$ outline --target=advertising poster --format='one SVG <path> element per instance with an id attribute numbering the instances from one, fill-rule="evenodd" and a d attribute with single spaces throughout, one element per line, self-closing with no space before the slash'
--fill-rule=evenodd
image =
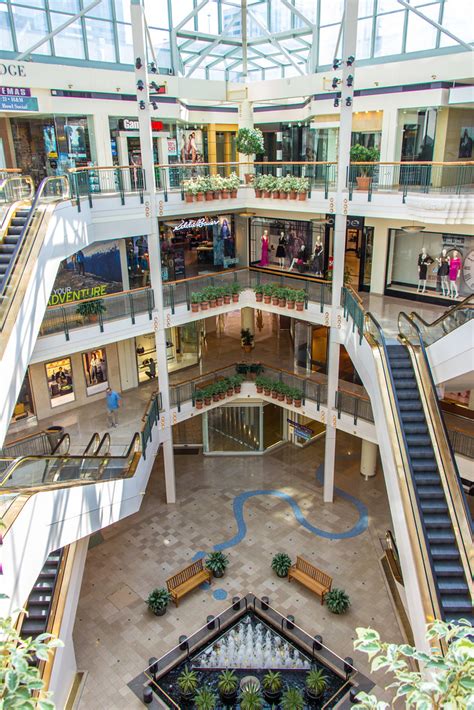
<path id="1" fill-rule="evenodd" d="M 97 348 L 94 350 L 82 353 L 83 368 L 86 381 L 86 391 L 88 396 L 104 391 L 108 387 L 106 354 L 105 349 Z"/>
<path id="2" fill-rule="evenodd" d="M 472 155 L 472 151 L 474 134 L 474 127 L 462 127 L 461 130 L 461 135 L 460 140 L 458 157 L 461 159 L 471 159 Z"/>
<path id="3" fill-rule="evenodd" d="M 56 158 L 58 157 L 56 137 L 55 129 L 53 125 L 49 125 L 47 126 L 43 126 L 43 138 L 44 142 L 45 152 L 48 158 Z"/>
<path id="4" fill-rule="evenodd" d="M 53 306 L 63 305 L 72 302 L 106 295 L 122 291 L 123 287 L 118 241 L 110 241 L 92 245 L 64 260 L 60 264 L 48 305 Z"/>
<path id="5" fill-rule="evenodd" d="M 179 157 L 181 163 L 200 163 L 204 162 L 203 132 L 200 130 L 179 130 Z"/>
<path id="6" fill-rule="evenodd" d="M 66 124 L 64 129 L 67 139 L 69 157 L 80 158 L 87 158 L 85 138 L 85 130 L 82 125 Z"/>
<path id="7" fill-rule="evenodd" d="M 65 358 L 48 363 L 45 366 L 51 406 L 52 408 L 74 401 L 75 397 L 74 392 L 72 370 L 70 358 Z"/>

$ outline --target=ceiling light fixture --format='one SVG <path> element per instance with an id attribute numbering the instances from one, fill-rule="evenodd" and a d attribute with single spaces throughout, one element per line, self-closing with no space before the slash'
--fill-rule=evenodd
<path id="1" fill-rule="evenodd" d="M 411 225 L 407 225 L 400 227 L 401 231 L 403 231 L 407 233 L 415 233 L 423 231 L 425 228 L 425 226 L 420 226 L 413 224 Z"/>

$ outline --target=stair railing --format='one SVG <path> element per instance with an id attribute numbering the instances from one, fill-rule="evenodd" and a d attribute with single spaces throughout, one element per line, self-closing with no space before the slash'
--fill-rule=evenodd
<path id="1" fill-rule="evenodd" d="M 425 320 L 416 312 L 412 312 L 408 315 L 404 314 L 405 318 L 411 320 L 417 328 L 421 336 L 425 347 L 430 345 L 470 320 L 474 319 L 474 296 L 471 294 L 465 298 L 460 303 L 456 304 L 433 322 L 429 323 Z"/>

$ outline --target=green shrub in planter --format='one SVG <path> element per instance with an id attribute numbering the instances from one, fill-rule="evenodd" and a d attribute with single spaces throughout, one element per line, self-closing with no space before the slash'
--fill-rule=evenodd
<path id="1" fill-rule="evenodd" d="M 243 690 L 240 696 L 240 706 L 241 710 L 261 710 L 263 702 L 260 691 L 253 687 Z"/>
<path id="2" fill-rule="evenodd" d="M 265 152 L 263 134 L 261 130 L 257 128 L 240 128 L 238 131 L 236 141 L 236 151 L 242 154 L 249 156 L 255 154 L 261 154 Z"/>
<path id="3" fill-rule="evenodd" d="M 85 301 L 79 304 L 76 309 L 76 313 L 84 317 L 97 316 L 107 311 L 106 310 L 103 299 L 96 299 L 89 301 Z"/>
<path id="4" fill-rule="evenodd" d="M 210 553 L 207 558 L 205 564 L 206 568 L 213 573 L 213 577 L 222 577 L 229 563 L 228 557 L 223 553 L 219 551 L 215 551 Z M 228 383 L 226 383 L 226 388 L 228 387 Z"/>
<path id="5" fill-rule="evenodd" d="M 262 681 L 262 685 L 264 690 L 264 695 L 265 699 L 269 702 L 277 702 L 281 694 L 283 684 L 282 680 L 281 673 L 277 671 L 273 671 L 269 670 L 264 676 Z"/>
<path id="6" fill-rule="evenodd" d="M 184 696 L 189 696 L 193 697 L 198 687 L 199 681 L 196 671 L 190 670 L 187 666 L 181 673 L 178 678 L 177 682 L 180 692 Z"/>
<path id="7" fill-rule="evenodd" d="M 238 295 L 242 291 L 242 287 L 238 282 L 234 282 L 231 286 L 231 291 L 232 295 Z"/>
<path id="8" fill-rule="evenodd" d="M 325 690 L 327 686 L 327 677 L 324 673 L 324 669 L 313 669 L 308 672 L 305 682 L 307 692 L 310 698 L 314 699 L 321 695 Z"/>
<path id="9" fill-rule="evenodd" d="M 194 697 L 194 701 L 195 707 L 199 710 L 213 710 L 216 706 L 216 696 L 210 689 L 203 688 L 198 691 Z"/>
<path id="10" fill-rule="evenodd" d="M 324 601 L 329 610 L 330 611 L 335 614 L 341 614 L 345 613 L 348 609 L 350 605 L 350 601 L 348 596 L 344 590 L 337 588 L 333 588 L 331 591 L 327 592 L 324 598 Z"/>
<path id="11" fill-rule="evenodd" d="M 274 570 L 279 577 L 286 577 L 290 568 L 292 564 L 291 558 L 285 553 L 277 553 L 273 558 L 271 565 L 272 569 Z"/>
<path id="12" fill-rule="evenodd" d="M 163 588 L 155 588 L 149 595 L 146 602 L 150 610 L 156 615 L 163 615 L 166 611 L 167 606 L 170 600 L 171 600 L 171 596 L 166 589 L 162 587 Z"/>
<path id="13" fill-rule="evenodd" d="M 297 689 L 293 688 L 289 688 L 284 692 L 280 703 L 280 707 L 284 710 L 304 710 L 305 705 L 303 696 L 301 692 Z"/>
<path id="14" fill-rule="evenodd" d="M 236 693 L 238 684 L 238 679 L 234 671 L 230 670 L 225 670 L 221 672 L 218 678 L 218 687 L 219 691 L 224 698 L 234 695 Z"/>

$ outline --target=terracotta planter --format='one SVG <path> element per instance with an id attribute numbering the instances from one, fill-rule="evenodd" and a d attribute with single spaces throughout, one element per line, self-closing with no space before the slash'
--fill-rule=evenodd
<path id="1" fill-rule="evenodd" d="M 219 395 L 220 394 L 213 394 L 212 397 L 213 402 L 218 402 L 220 398 Z"/>
<path id="2" fill-rule="evenodd" d="M 232 297 L 232 302 L 236 303 L 239 302 L 239 294 L 233 294 Z"/>
<path id="3" fill-rule="evenodd" d="M 295 408 L 300 408 L 301 406 L 301 399 L 294 399 L 294 404 Z"/>
<path id="4" fill-rule="evenodd" d="M 192 193 L 185 193 L 185 202 L 187 203 L 191 203 L 194 201 L 194 197 Z"/>
<path id="5" fill-rule="evenodd" d="M 303 311 L 304 307 L 304 302 L 296 302 L 296 310 L 299 311 Z"/>
<path id="6" fill-rule="evenodd" d="M 226 393 L 224 392 L 220 392 L 219 395 L 219 400 L 224 400 L 226 397 Z"/>
<path id="7" fill-rule="evenodd" d="M 286 396 L 286 401 L 290 406 L 293 402 L 293 397 L 291 396 Z"/>
<path id="8" fill-rule="evenodd" d="M 289 309 L 294 309 L 295 307 L 295 301 L 288 300 L 287 303 L 288 310 Z"/>
<path id="9" fill-rule="evenodd" d="M 280 194 L 279 191 L 274 191 L 270 194 L 272 194 L 272 199 L 279 199 Z"/>
<path id="10" fill-rule="evenodd" d="M 191 303 L 191 310 L 193 313 L 197 313 L 199 310 L 199 303 Z"/>
<path id="11" fill-rule="evenodd" d="M 205 196 L 206 201 L 213 201 L 214 199 L 214 195 L 213 191 L 206 191 Z"/>
<path id="12" fill-rule="evenodd" d="M 286 306 L 286 300 L 284 297 L 283 299 L 279 299 L 278 303 L 279 307 L 285 308 Z"/>
<path id="13" fill-rule="evenodd" d="M 226 295 L 225 297 L 224 295 L 224 303 L 225 305 L 229 305 L 231 302 L 231 297 L 230 295 Z"/>
<path id="14" fill-rule="evenodd" d="M 277 297 L 272 297 L 272 303 L 274 306 L 278 306 L 279 304 L 279 298 Z"/>
<path id="15" fill-rule="evenodd" d="M 266 304 L 270 304 L 271 302 L 271 296 L 264 295 L 264 303 Z"/>
<path id="16" fill-rule="evenodd" d="M 253 179 L 253 174 L 251 173 L 246 173 L 244 174 L 245 184 L 247 184 L 248 185 L 252 183 Z"/>
<path id="17" fill-rule="evenodd" d="M 272 399 L 278 399 L 278 393 L 275 391 L 271 391 L 271 395 Z"/>
<path id="18" fill-rule="evenodd" d="M 297 198 L 297 192 L 295 190 L 291 190 L 289 193 L 289 199 L 292 200 L 296 200 Z"/>
<path id="19" fill-rule="evenodd" d="M 204 400 L 204 405 L 206 406 L 210 406 L 212 401 L 212 398 L 210 397 L 205 397 Z"/>
<path id="20" fill-rule="evenodd" d="M 196 198 L 198 202 L 203 202 L 205 198 L 204 192 L 198 192 Z"/>
<path id="21" fill-rule="evenodd" d="M 279 393 L 278 396 L 278 401 L 284 401 L 285 399 L 285 395 L 281 393 Z"/>
<path id="22" fill-rule="evenodd" d="M 238 190 L 236 189 L 230 191 L 230 197 L 233 199 L 237 198 L 237 196 Z"/>
<path id="23" fill-rule="evenodd" d="M 288 193 L 284 191 L 280 191 L 279 195 L 280 199 L 288 199 Z"/>
<path id="24" fill-rule="evenodd" d="M 252 350 L 252 346 L 250 345 L 243 345 L 243 349 L 245 353 L 250 353 Z"/>
<path id="25" fill-rule="evenodd" d="M 234 391 L 236 395 L 237 394 L 241 393 L 241 385 L 237 385 L 234 387 Z"/>
<path id="26" fill-rule="evenodd" d="M 221 199 L 221 191 L 214 191 L 214 200 Z"/>
<path id="27" fill-rule="evenodd" d="M 214 299 L 209 301 L 209 305 L 211 309 L 217 307 L 217 300 Z"/>
<path id="28" fill-rule="evenodd" d="M 222 199 L 229 199 L 230 195 L 230 194 L 229 190 L 225 189 L 223 190 L 222 191 Z"/>
<path id="29" fill-rule="evenodd" d="M 297 199 L 300 201 L 305 201 L 307 197 L 307 193 L 305 192 L 299 192 L 298 195 Z"/>
<path id="30" fill-rule="evenodd" d="M 216 303 L 217 307 L 222 306 L 224 302 L 222 297 L 218 297 L 220 298 L 217 298 Z"/>
<path id="31" fill-rule="evenodd" d="M 203 401 L 201 398 L 200 400 L 196 399 L 195 401 L 195 405 L 196 409 L 202 409 L 203 407 Z"/>
<path id="32" fill-rule="evenodd" d="M 264 190 L 263 193 L 263 197 L 266 198 L 271 198 L 272 194 L 269 190 Z"/>
<path id="33" fill-rule="evenodd" d="M 370 186 L 370 183 L 372 178 L 368 176 L 360 176 L 356 177 L 357 186 L 357 190 L 362 191 L 368 191 Z"/>
<path id="34" fill-rule="evenodd" d="M 229 397 L 233 396 L 234 392 L 234 389 L 233 388 L 229 388 L 226 393 L 228 397 Z"/>
<path id="35" fill-rule="evenodd" d="M 256 388 L 257 393 L 262 393 L 263 391 L 263 386 L 261 385 L 257 385 Z"/>
<path id="36" fill-rule="evenodd" d="M 202 301 L 200 305 L 201 310 L 203 311 L 208 310 L 209 304 L 209 302 L 207 301 Z"/>
<path id="37" fill-rule="evenodd" d="M 262 191 L 259 189 L 255 189 L 255 197 L 257 198 L 261 198 L 262 196 Z"/>
<path id="38" fill-rule="evenodd" d="M 270 395 L 271 397 L 271 389 L 269 388 L 264 388 L 264 392 L 263 390 L 264 395 L 269 397 Z"/>
<path id="39" fill-rule="evenodd" d="M 263 300 L 263 294 L 261 293 L 257 293 L 255 294 L 256 300 L 256 302 L 262 302 Z"/>

